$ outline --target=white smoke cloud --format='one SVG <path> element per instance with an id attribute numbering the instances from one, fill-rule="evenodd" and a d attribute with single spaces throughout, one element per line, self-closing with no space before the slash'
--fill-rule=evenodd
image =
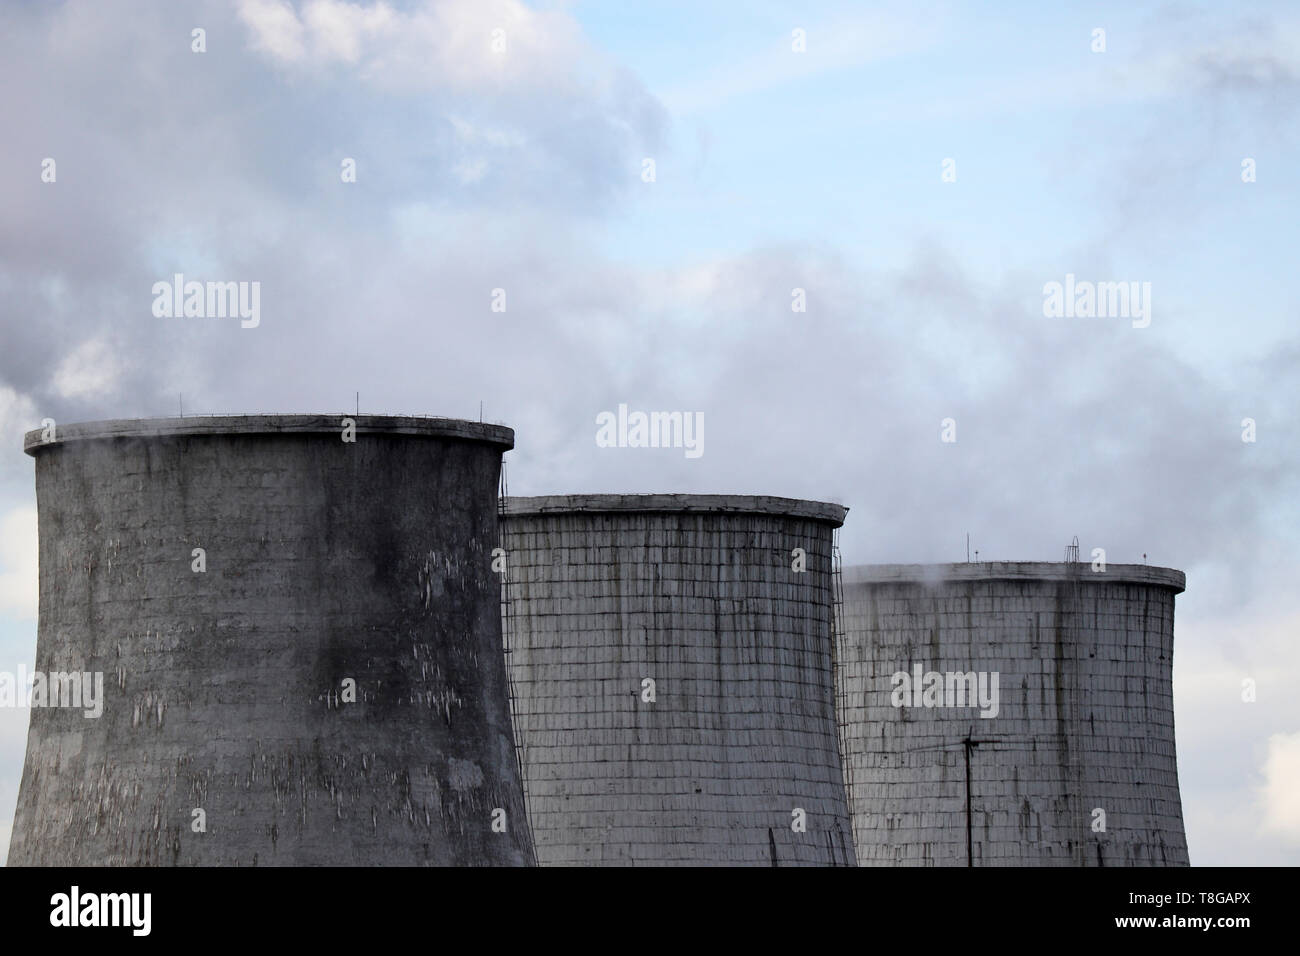
<path id="1" fill-rule="evenodd" d="M 38 550 L 37 511 L 35 507 L 21 506 L 0 517 L 0 613 L 19 620 L 35 620 L 37 616 L 38 594 Z"/>
<path id="2" fill-rule="evenodd" d="M 1262 790 L 1264 813 L 1261 828 L 1264 832 L 1280 837 L 1290 843 L 1300 844 L 1300 732 L 1274 734 L 1268 738 L 1267 754 L 1262 770 L 1265 780 Z"/>
<path id="3" fill-rule="evenodd" d="M 1205 367 L 1169 354 L 1194 318 L 1171 301 L 1145 337 L 1116 326 L 1044 323 L 1036 289 L 1075 265 L 1072 235 L 1002 275 L 982 272 L 945 252 L 961 239 L 943 228 L 906 269 L 882 268 L 859 250 L 792 243 L 778 248 L 738 239 L 693 241 L 709 211 L 684 210 L 668 264 L 606 245 L 608 223 L 671 193 L 671 165 L 646 189 L 637 174 L 668 126 L 658 98 L 605 60 L 563 8 L 540 11 L 506 0 L 401 3 L 264 0 L 189 4 L 69 2 L 0 5 L 0 77 L 23 94 L 0 103 L 7 149 L 0 151 L 0 290 L 7 319 L 0 354 L 0 470 L 19 509 L 0 502 L 0 617 L 31 619 L 36 599 L 31 460 L 20 453 L 21 433 L 47 415 L 62 421 L 172 413 L 182 390 L 187 412 L 309 411 L 350 407 L 357 389 L 363 410 L 478 416 L 517 427 L 510 490 L 523 494 L 595 491 L 727 491 L 839 499 L 852 508 L 842 539 L 847 562 L 960 560 L 967 530 L 985 558 L 1056 559 L 1073 534 L 1112 558 L 1187 568 L 1190 591 L 1179 599 L 1176 685 L 1182 782 L 1194 862 L 1251 863 L 1271 849 L 1251 840 L 1254 782 L 1269 735 L 1292 728 L 1281 688 L 1300 670 L 1292 623 L 1279 601 L 1297 572 L 1293 541 L 1297 432 L 1289 393 L 1300 365 L 1295 339 L 1259 366 Z M 756 56 L 682 83 L 680 104 L 702 109 L 882 54 L 881 37 L 811 28 L 806 59 L 791 58 L 784 31 Z M 1136 139 L 1135 176 L 1108 167 L 1096 180 L 1124 233 L 1207 209 L 1170 153 L 1219 160 L 1161 128 Z M 1014 72 L 936 96 L 929 85 L 874 94 L 914 125 L 930 103 L 947 112 L 1093 101 L 1095 84 L 1079 86 L 1053 63 L 1049 87 Z M 709 451 L 697 462 L 595 448 L 595 415 L 618 405 L 704 412 Z M 202 280 L 260 280 L 266 317 L 257 330 L 149 315 L 152 283 L 177 271 Z M 1195 56 L 1209 33 L 1198 33 L 1188 61 L 1239 98 L 1259 84 L 1294 90 L 1294 56 L 1239 65 L 1247 48 L 1225 50 L 1230 70 Z M 798 203 L 803 167 L 793 166 L 765 187 Z M 1275 745 L 1269 780 L 1292 780 L 1289 744 Z M 58 156 L 59 184 L 40 184 L 33 157 Z M 1245 413 L 1260 419 L 1260 443 L 1243 445 L 1237 424 Z M 187 31 L 197 22 L 209 28 L 207 55 L 191 54 Z M 1265 89 L 1252 101 L 1290 111 L 1297 98 Z M 1260 702 L 1242 704 L 1238 684 L 1246 674 L 1260 679 Z M 498 285 L 509 291 L 509 312 L 491 314 L 488 295 Z M 358 183 L 339 183 L 341 157 L 357 157 Z M 939 421 L 956 419 L 959 442 L 940 444 Z M 791 313 L 793 286 L 807 289 L 809 312 Z M 0 781 L 16 780 L 21 758 L 0 767 Z M 1061 183 L 1079 173 L 1070 143 Z M 761 72 L 779 49 L 786 74 Z M 888 244 L 913 249 L 913 235 L 900 232 Z M 505 52 L 492 51 L 493 29 L 504 30 Z M 1278 796 L 1274 824 L 1292 819 Z M 664 224 L 648 218 L 647 243 Z"/>
<path id="4" fill-rule="evenodd" d="M 582 85 L 583 69 L 601 61 L 570 16 L 560 11 L 534 10 L 515 0 L 430 0 L 403 11 L 383 2 L 364 4 L 327 0 L 309 0 L 298 8 L 285 0 L 241 0 L 237 9 L 254 49 L 283 65 L 311 70 L 344 65 L 362 82 L 391 92 L 417 90 L 490 90 L 545 89 L 570 91 Z"/>
<path id="5" fill-rule="evenodd" d="M 0 384 L 0 447 L 9 451 L 9 455 L 0 455 L 0 478 L 7 478 L 27 471 L 28 463 L 22 456 L 13 454 L 15 450 L 21 448 L 23 434 L 28 430 L 39 426 L 40 421 L 35 404 L 30 397 L 4 384 Z M 4 374 L 0 369 L 0 377 Z"/>
<path id="6" fill-rule="evenodd" d="M 97 399 L 109 396 L 116 386 L 122 370 L 117 356 L 109 342 L 100 337 L 86 341 L 67 356 L 59 365 L 54 374 L 52 384 L 55 391 L 61 398 L 76 399 Z"/>

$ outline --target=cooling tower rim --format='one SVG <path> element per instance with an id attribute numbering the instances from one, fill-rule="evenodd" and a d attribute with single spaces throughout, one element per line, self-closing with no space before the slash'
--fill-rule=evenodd
<path id="1" fill-rule="evenodd" d="M 56 425 L 53 440 L 44 441 L 44 429 L 34 429 L 24 434 L 24 452 L 33 456 L 43 449 L 78 441 L 180 437 L 222 437 L 262 435 L 282 435 L 341 434 L 344 418 L 355 422 L 357 437 L 376 434 L 447 438 L 479 442 L 499 447 L 503 452 L 514 447 L 514 430 L 505 426 L 458 419 L 412 416 L 340 414 L 316 414 L 222 415 L 105 420 Z"/>
<path id="2" fill-rule="evenodd" d="M 1168 588 L 1179 594 L 1185 590 L 1185 572 L 1165 567 L 1128 564 L 1107 564 L 1104 572 L 1092 572 L 1090 563 L 1040 562 L 960 562 L 945 564 L 888 564 L 845 567 L 842 572 L 845 585 L 858 585 L 892 583 L 918 583 L 938 586 L 951 583 L 1002 580 L 1054 582 L 1077 582 L 1081 584 L 1133 584 Z"/>
<path id="3" fill-rule="evenodd" d="M 509 497 L 505 499 L 505 514 L 506 518 L 574 514 L 640 513 L 770 515 L 811 520 L 838 527 L 843 524 L 848 508 L 835 503 L 771 496 L 744 495 L 655 493 L 651 494 L 586 494 Z"/>

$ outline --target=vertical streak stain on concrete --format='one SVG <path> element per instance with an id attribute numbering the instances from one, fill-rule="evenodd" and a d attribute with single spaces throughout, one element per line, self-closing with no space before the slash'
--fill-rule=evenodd
<path id="1" fill-rule="evenodd" d="M 341 441 L 341 416 L 294 415 L 174 419 L 61 426 L 52 444 L 29 432 L 26 449 L 35 457 L 40 530 L 40 597 L 37 669 L 62 664 L 105 674 L 102 718 L 63 708 L 33 709 L 9 865 L 524 865 L 534 859 L 517 766 L 498 741 L 512 738 L 501 644 L 498 585 L 489 561 L 497 536 L 496 492 L 502 452 L 514 443 L 510 429 L 455 420 L 356 416 L 356 443 Z M 507 832 L 492 832 L 491 810 L 507 810 Z M 190 570 L 195 547 L 206 549 L 206 573 Z M 343 702 L 343 679 L 356 680 L 356 703 Z M 192 812 L 206 813 L 206 833 L 192 831 Z"/>
<path id="2" fill-rule="evenodd" d="M 849 830 L 834 718 L 832 670 L 832 542 L 845 510 L 839 506 L 774 498 L 680 495 L 600 495 L 509 499 L 507 513 L 515 711 L 539 861 L 544 865 L 773 865 L 837 865 L 852 848 L 835 849 L 831 834 Z M 807 551 L 807 573 L 791 570 L 795 547 Z M 793 809 L 806 812 L 807 832 L 792 831 Z M 642 681 L 655 680 L 656 701 L 642 702 Z"/>
<path id="3" fill-rule="evenodd" d="M 846 769 L 857 857 L 862 865 L 966 865 L 966 804 L 962 742 L 969 733 L 982 742 L 972 752 L 972 806 L 975 865 L 1188 865 L 1177 773 L 1172 686 L 1175 595 L 1185 589 L 1184 575 L 1168 568 L 1111 564 L 1105 573 L 1092 573 L 1086 564 L 987 562 L 949 565 L 882 565 L 846 569 L 839 697 L 847 742 Z M 982 720 L 975 708 L 894 708 L 891 676 L 918 663 L 928 672 L 999 672 L 999 714 Z M 932 627 L 937 635 L 918 660 L 914 633 Z M 1106 811 L 1106 832 L 1092 830 L 1094 807 Z"/>

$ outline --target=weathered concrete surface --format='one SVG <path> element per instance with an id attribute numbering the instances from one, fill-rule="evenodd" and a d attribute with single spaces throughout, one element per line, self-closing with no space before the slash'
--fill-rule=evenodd
<path id="1" fill-rule="evenodd" d="M 1186 865 L 1188 861 L 1177 776 L 1172 695 L 1174 596 L 1184 589 L 1184 575 L 1172 569 L 1110 564 L 1105 573 L 1093 573 L 1088 564 L 1010 563 L 889 565 L 845 569 L 844 631 L 839 646 L 838 701 L 857 856 L 862 865 L 967 865 L 966 737 L 979 742 L 971 751 L 971 848 L 974 865 Z M 893 707 L 893 675 L 918 665 L 938 673 L 999 672 L 999 713 L 986 719 L 973 707 Z M 1094 830 L 1097 807 L 1105 813 L 1105 832 Z"/>
<path id="2" fill-rule="evenodd" d="M 106 701 L 98 720 L 69 709 L 33 709 L 9 865 L 527 864 L 533 860 L 511 732 L 501 641 L 498 579 L 489 566 L 497 537 L 496 493 L 501 454 L 514 440 L 509 428 L 448 420 L 357 416 L 356 443 L 342 442 L 341 416 L 255 416 L 96 423 L 59 428 L 51 444 L 30 432 L 25 446 L 35 458 L 40 527 L 40 595 L 37 669 L 104 672 Z M 506 832 L 492 831 L 492 809 L 505 809 Z M 206 573 L 192 571 L 194 548 L 206 550 Z M 346 678 L 356 681 L 356 703 L 343 702 Z M 200 808 L 206 816 L 206 833 L 191 827 Z"/>
<path id="3" fill-rule="evenodd" d="M 854 860 L 834 722 L 832 664 L 832 540 L 846 510 L 836 505 L 742 496 L 590 495 L 509 499 L 506 532 L 508 552 L 507 615 L 516 721 L 538 858 L 543 865 L 803 864 L 851 865 Z M 791 571 L 796 547 L 806 551 L 807 572 Z M 806 833 L 792 830 L 796 807 L 806 814 Z M 655 701 L 643 700 L 646 678 L 654 680 Z"/>

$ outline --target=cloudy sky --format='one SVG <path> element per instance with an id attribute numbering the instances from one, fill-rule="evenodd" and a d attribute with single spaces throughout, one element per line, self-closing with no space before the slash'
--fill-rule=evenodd
<path id="1" fill-rule="evenodd" d="M 1285 4 L 1057 4 L 801 3 L 248 0 L 8 2 L 0 9 L 0 670 L 33 667 L 36 629 L 36 518 L 31 459 L 21 453 L 21 433 L 41 423 L 175 414 L 222 413 L 351 409 L 467 417 L 503 422 L 518 432 L 508 463 L 511 492 L 668 491 L 763 493 L 840 501 L 852 509 L 841 538 L 846 563 L 961 561 L 968 531 L 984 559 L 1059 560 L 1073 535 L 1114 562 L 1148 562 L 1186 570 L 1189 589 L 1178 599 L 1174 674 L 1181 789 L 1193 864 L 1300 864 L 1300 514 L 1297 471 L 1300 280 L 1294 257 L 1300 187 L 1300 10 Z M 596 447 L 596 415 L 618 407 L 703 413 L 704 452 Z M 153 284 L 185 278 L 260 283 L 260 320 L 155 316 Z M 1044 284 L 1077 281 L 1150 283 L 1150 318 L 1044 316 Z M 27 711 L 0 708 L 0 860 L 6 850 L 23 757 Z"/>

